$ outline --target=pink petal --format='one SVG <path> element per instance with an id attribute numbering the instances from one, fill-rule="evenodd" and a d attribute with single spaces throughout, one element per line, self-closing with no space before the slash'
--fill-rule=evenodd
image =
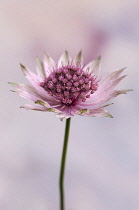
<path id="1" fill-rule="evenodd" d="M 38 100 L 43 100 L 47 103 L 48 103 L 52 106 L 54 106 L 58 104 L 59 104 L 59 102 L 53 101 L 47 101 L 47 99 L 43 97 L 37 92 L 35 88 L 29 85 L 26 85 L 14 83 L 9 83 L 15 88 L 16 88 L 15 92 L 19 94 L 21 97 L 25 98 L 34 102 Z"/>
<path id="2" fill-rule="evenodd" d="M 17 93 L 22 97 L 32 101 L 35 102 L 35 101 L 40 99 L 42 97 L 40 97 L 32 86 L 20 84 L 14 83 L 9 83 L 15 88 L 16 88 L 15 92 Z"/>
<path id="3" fill-rule="evenodd" d="M 57 113 L 57 117 L 61 118 L 62 119 L 66 118 L 64 119 L 66 119 L 70 117 L 74 116 L 79 109 L 74 106 L 67 106 L 63 105 L 65 106 L 61 105 L 61 107 L 59 106 L 60 107 L 55 107 L 60 111 L 62 112 L 58 114 Z"/>
<path id="4" fill-rule="evenodd" d="M 111 93 L 111 96 L 110 94 L 108 98 L 107 101 L 112 99 L 122 94 L 125 94 L 130 91 L 134 91 L 132 89 L 129 89 L 125 90 L 116 90 Z"/>
<path id="5" fill-rule="evenodd" d="M 113 88 L 126 76 L 123 76 L 115 80 L 109 81 L 109 83 L 104 85 L 99 86 L 99 87 L 95 93 L 91 95 L 91 97 L 84 102 L 80 103 L 80 106 L 85 107 L 91 107 L 104 103 L 109 100 L 111 99 L 111 95 L 113 92 Z"/>
<path id="6" fill-rule="evenodd" d="M 20 64 L 22 71 L 25 76 L 32 84 L 37 83 L 35 84 L 40 84 L 40 81 L 37 75 L 32 72 L 24 66 L 25 65 Z"/>
<path id="7" fill-rule="evenodd" d="M 97 90 L 92 96 L 92 97 L 96 95 L 99 96 L 97 95 L 101 95 L 101 96 L 106 94 L 110 94 L 108 93 L 111 92 L 122 79 L 126 77 L 126 75 L 122 76 L 114 80 L 109 80 L 107 83 L 99 85 L 98 89 Z"/>
<path id="8" fill-rule="evenodd" d="M 38 81 L 38 76 L 33 73 L 28 69 L 24 66 L 22 64 L 21 66 L 22 70 L 24 73 L 26 77 L 31 83 L 35 89 L 38 95 L 42 96 L 40 97 L 42 98 L 47 101 L 49 101 L 47 102 L 53 104 L 53 103 L 57 104 L 59 101 L 55 99 L 55 98 L 51 96 L 39 85 L 40 83 L 39 79 Z"/>
<path id="9" fill-rule="evenodd" d="M 112 72 L 108 73 L 102 77 L 99 83 L 99 85 L 103 84 L 104 82 L 104 84 L 110 81 L 117 79 L 120 75 L 126 68 L 126 67 L 119 70 Z"/>

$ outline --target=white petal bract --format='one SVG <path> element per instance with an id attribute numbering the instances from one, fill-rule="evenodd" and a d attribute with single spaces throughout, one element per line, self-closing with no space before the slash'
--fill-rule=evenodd
<path id="1" fill-rule="evenodd" d="M 38 57 L 36 60 L 36 70 L 38 74 L 38 75 L 42 80 L 43 81 L 46 77 L 46 76 L 43 63 Z"/>
<path id="2" fill-rule="evenodd" d="M 64 51 L 64 52 L 61 56 L 58 62 L 58 68 L 62 67 L 63 66 L 69 65 L 69 64 L 71 61 L 71 57 L 70 57 L 68 52 L 66 51 Z"/>
<path id="3" fill-rule="evenodd" d="M 56 67 L 53 59 L 49 56 L 47 55 L 49 54 L 45 53 L 44 58 L 44 67 L 46 78 L 53 70 L 54 68 L 55 70 L 55 66 Z"/>
<path id="4" fill-rule="evenodd" d="M 84 70 L 95 76 L 99 76 L 100 71 L 101 67 L 101 57 L 100 55 L 97 59 L 91 62 L 84 67 Z"/>
<path id="5" fill-rule="evenodd" d="M 78 66 L 82 67 L 83 65 L 83 60 L 82 51 L 79 51 L 79 52 L 74 60 L 74 64 L 77 66 Z"/>

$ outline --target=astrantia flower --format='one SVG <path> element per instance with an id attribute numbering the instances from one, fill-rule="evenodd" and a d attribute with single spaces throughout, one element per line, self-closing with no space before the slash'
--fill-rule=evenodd
<path id="1" fill-rule="evenodd" d="M 113 90 L 116 86 L 125 76 L 120 76 L 125 68 L 100 76 L 100 56 L 95 60 L 84 66 L 83 63 L 82 53 L 80 51 L 75 59 L 71 59 L 71 58 L 66 50 L 56 64 L 52 58 L 45 54 L 43 63 L 40 59 L 37 59 L 37 75 L 32 72 L 24 66 L 20 65 L 25 76 L 29 81 L 32 85 L 25 85 L 21 84 L 11 83 L 16 89 L 15 91 L 22 97 L 34 102 L 34 105 L 26 104 L 21 107 L 26 109 L 31 110 L 54 112 L 57 114 L 55 115 L 62 119 L 71 117 L 75 115 L 87 116 L 98 117 L 113 117 L 103 108 L 111 104 L 101 105 L 118 95 L 125 93 L 131 90 Z"/>

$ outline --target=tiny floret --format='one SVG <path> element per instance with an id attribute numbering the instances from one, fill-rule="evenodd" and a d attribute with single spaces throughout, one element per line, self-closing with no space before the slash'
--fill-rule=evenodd
<path id="1" fill-rule="evenodd" d="M 83 64 L 83 59 L 81 51 L 78 54 L 75 59 L 71 59 L 71 58 L 66 50 L 62 55 L 56 64 L 51 57 L 45 54 L 43 63 L 38 57 L 37 60 L 37 74 L 35 74 L 21 64 L 21 68 L 25 76 L 32 85 L 26 85 L 13 83 L 9 83 L 15 87 L 15 91 L 22 97 L 23 97 L 35 103 L 33 104 L 26 104 L 20 107 L 30 110 L 34 110 L 48 112 L 54 112 L 60 119 L 67 118 L 71 117 L 75 115 L 87 116 L 98 117 L 113 117 L 103 108 L 109 105 L 101 105 L 120 94 L 124 94 L 131 90 L 115 90 L 116 85 L 126 76 L 120 76 L 124 69 L 124 68 L 107 74 L 100 77 L 100 56 L 95 60 L 86 65 Z"/>

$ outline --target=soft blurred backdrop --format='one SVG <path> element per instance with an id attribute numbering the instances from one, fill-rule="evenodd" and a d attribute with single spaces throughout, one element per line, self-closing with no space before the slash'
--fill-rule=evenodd
<path id="1" fill-rule="evenodd" d="M 97 0 L 79 0 L 73 1 L 67 0 L 30 0 L 26 1 L 22 0 L 0 0 L 0 60 L 1 74 L 0 83 L 1 87 L 0 96 L 1 107 L 0 112 L 1 129 L 0 134 L 0 210 L 59 210 L 59 195 L 58 182 L 59 170 L 64 133 L 65 121 L 61 122 L 53 113 L 44 113 L 19 109 L 19 107 L 27 101 L 10 91 L 11 87 L 8 84 L 8 82 L 28 83 L 20 69 L 19 64 L 20 62 L 35 72 L 35 60 L 37 56 L 42 58 L 45 51 L 57 61 L 63 51 L 67 49 L 73 57 L 82 49 L 85 63 L 102 54 L 102 72 L 111 71 L 123 67 L 128 67 L 125 71 L 127 76 L 118 87 L 127 89 L 131 88 L 135 90 L 125 95 L 120 96 L 113 100 L 114 104 L 107 109 L 114 117 L 113 119 L 101 118 L 93 118 L 76 116 L 72 118 L 70 138 L 68 152 L 65 178 L 66 210 L 139 210 L 139 204 L 139 119 L 138 111 L 139 103 L 139 91 L 138 84 L 139 72 L 138 68 L 139 64 L 139 28 L 138 24 L 139 16 L 139 2 L 136 0 L 129 1 L 125 0 Z"/>

